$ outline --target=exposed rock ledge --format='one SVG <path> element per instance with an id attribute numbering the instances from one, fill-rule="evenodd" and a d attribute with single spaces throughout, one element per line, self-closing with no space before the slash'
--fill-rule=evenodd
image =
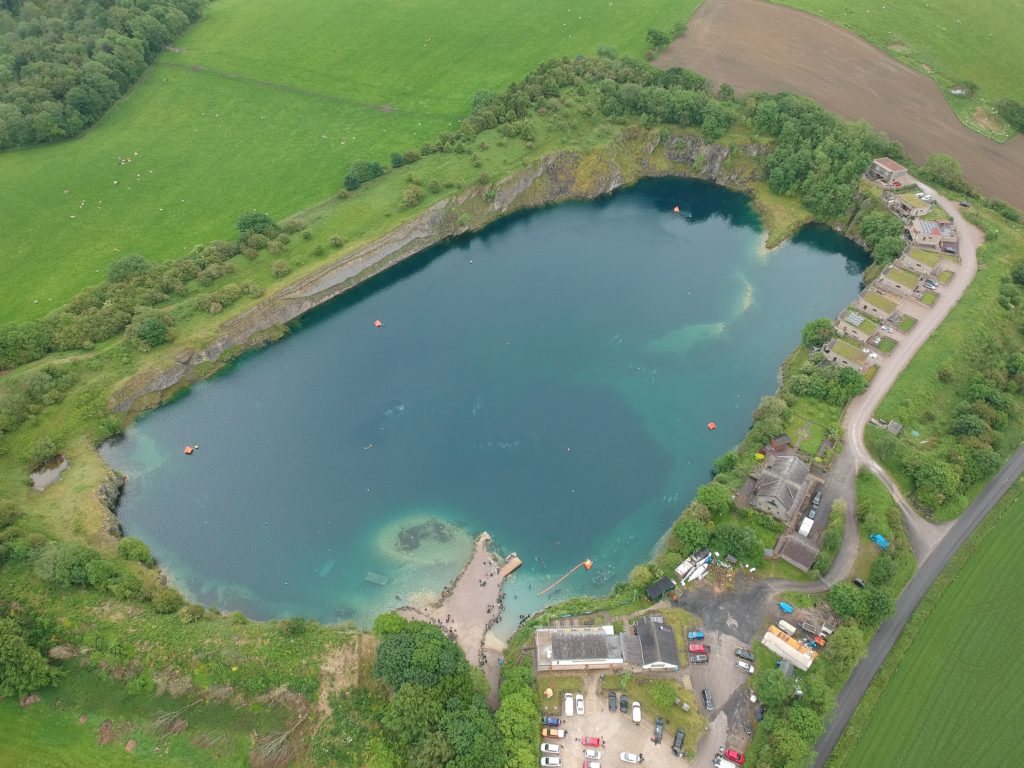
<path id="1" fill-rule="evenodd" d="M 563 151 L 545 157 L 535 164 L 497 183 L 477 186 L 431 205 L 424 213 L 374 241 L 343 256 L 264 299 L 244 313 L 225 322 L 217 338 L 202 350 L 181 350 L 172 366 L 159 370 L 145 370 L 125 382 L 111 397 L 111 408 L 118 412 L 138 411 L 158 404 L 171 391 L 208 374 L 223 354 L 256 347 L 281 334 L 283 325 L 391 266 L 443 240 L 480 228 L 514 211 L 575 199 L 595 198 L 645 177 L 672 176 L 701 178 L 746 191 L 758 171 L 730 169 L 730 147 L 706 142 L 694 135 L 664 136 L 659 130 L 627 129 L 606 147 L 587 153 Z M 751 158 L 765 154 L 766 146 L 751 144 L 744 148 Z M 757 168 L 756 163 L 736 163 L 745 168 Z"/>

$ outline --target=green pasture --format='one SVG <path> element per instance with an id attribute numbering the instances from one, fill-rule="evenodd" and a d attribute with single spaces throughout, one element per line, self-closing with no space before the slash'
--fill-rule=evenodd
<path id="1" fill-rule="evenodd" d="M 841 744 L 832 768 L 858 768 L 888 764 L 898 751 L 900 765 L 909 768 L 950 768 L 963 765 L 968 755 L 987 756 L 998 760 L 1016 753 L 1018 736 L 1011 724 L 1024 720 L 1024 677 L 1014 670 L 1014 651 L 1024 626 L 1024 611 L 1007 598 L 1024 591 L 1024 563 L 1018 555 L 1018 544 L 1024 535 L 1024 499 L 1018 498 L 991 513 L 998 518 L 972 538 L 963 555 L 949 565 L 911 621 L 892 658 L 881 671 L 855 719 L 856 732 Z"/>
<path id="2" fill-rule="evenodd" d="M 669 29 L 687 19 L 699 1 L 644 0 L 640 3 L 549 3 L 531 0 L 516 3 L 400 0 L 390 3 L 355 2 L 343 8 L 327 0 L 248 2 L 220 0 L 207 6 L 206 17 L 161 57 L 137 86 L 98 125 L 74 141 L 0 154 L 0 230 L 3 234 L 4 281 L 0 281 L 0 322 L 38 317 L 101 277 L 110 261 L 130 252 L 158 261 L 183 255 L 196 243 L 233 235 L 237 215 L 254 207 L 280 219 L 335 193 L 353 159 L 388 160 L 391 152 L 418 148 L 467 114 L 476 90 L 499 90 L 546 59 L 561 55 L 592 54 L 603 44 L 635 57 L 644 54 L 647 28 Z"/>
<path id="3" fill-rule="evenodd" d="M 69 676 L 58 686 L 43 693 L 41 701 L 27 708 L 21 708 L 16 700 L 0 700 L 0 719 L 4 724 L 4 734 L 0 742 L 0 763 L 9 766 L 60 768 L 107 768 L 158 765 L 174 768 L 201 768 L 228 765 L 244 765 L 251 746 L 250 733 L 254 731 L 264 735 L 285 728 L 283 710 L 254 706 L 240 708 L 231 702 L 209 703 L 193 699 L 127 695 L 123 684 L 73 669 Z M 163 713 L 181 711 L 180 718 L 186 721 L 186 728 L 178 733 L 168 733 L 154 725 Z M 112 742 L 101 745 L 98 740 L 102 724 L 107 720 Z M 125 745 L 134 739 L 137 745 L 132 753 L 125 752 Z"/>
<path id="4" fill-rule="evenodd" d="M 1007 131 L 977 124 L 972 115 L 978 107 L 988 112 L 997 100 L 1005 98 L 1024 101 L 1024 61 L 1019 53 L 1024 36 L 1024 11 L 1019 2 L 1006 3 L 1000 0 L 980 0 L 970 3 L 960 3 L 949 0 L 912 0 L 901 2 L 881 0 L 853 3 L 843 0 L 773 0 L 825 18 L 849 29 L 892 56 L 934 78 L 959 118 L 972 127 L 1001 140 L 1008 136 Z M 953 96 L 949 89 L 967 82 L 979 86 L 975 98 Z"/>

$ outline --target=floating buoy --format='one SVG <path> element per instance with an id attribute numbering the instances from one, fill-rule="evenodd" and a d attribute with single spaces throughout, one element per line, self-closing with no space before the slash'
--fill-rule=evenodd
<path id="1" fill-rule="evenodd" d="M 375 320 L 373 324 L 375 328 L 379 328 L 383 327 L 383 325 L 382 321 L 378 319 L 379 320 Z"/>
<path id="2" fill-rule="evenodd" d="M 716 423 L 714 422 L 709 422 L 707 425 L 707 429 L 712 431 L 716 429 L 717 427 Z"/>
<path id="3" fill-rule="evenodd" d="M 190 445 L 186 445 L 184 448 L 184 454 L 186 455 L 190 455 L 194 452 L 194 448 Z"/>
<path id="4" fill-rule="evenodd" d="M 589 559 L 588 559 L 584 561 L 584 567 L 586 570 L 590 570 L 592 568 L 593 562 Z"/>
<path id="5" fill-rule="evenodd" d="M 674 206 L 673 211 L 675 213 L 680 213 L 680 208 L 677 204 L 677 206 Z"/>

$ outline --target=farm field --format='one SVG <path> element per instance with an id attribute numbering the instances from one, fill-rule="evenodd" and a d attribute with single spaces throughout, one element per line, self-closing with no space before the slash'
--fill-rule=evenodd
<path id="1" fill-rule="evenodd" d="M 237 0 L 221 0 L 208 6 L 206 16 L 150 69 L 144 79 L 93 129 L 72 142 L 0 154 L 0 229 L 3 233 L 4 279 L 0 285 L 0 322 L 38 317 L 101 277 L 107 264 L 125 253 L 139 253 L 155 261 L 180 256 L 197 243 L 232 235 L 238 214 L 256 207 L 279 219 L 334 194 L 353 159 L 387 160 L 391 153 L 419 147 L 468 113 L 474 91 L 498 90 L 554 55 L 591 54 L 602 44 L 639 57 L 646 48 L 645 32 L 652 27 L 667 31 L 690 15 L 699 1 L 644 0 L 643 4 L 549 4 L 536 0 L 513 4 L 402 0 L 384 5 L 359 2 L 342 16 L 329 0 L 270 1 L 254 5 Z"/>
<path id="2" fill-rule="evenodd" d="M 899 2 L 876 0 L 851 4 L 842 0 L 771 0 L 823 17 L 852 31 L 896 58 L 931 76 L 947 94 L 949 88 L 967 81 L 978 85 L 981 100 L 991 105 L 1003 97 L 1024 102 L 1024 79 L 1019 52 L 1020 42 L 1024 37 L 1024 4 L 1019 0 L 981 0 L 967 4 L 943 0 Z M 969 117 L 978 105 L 976 100 L 952 97 L 948 100 L 958 114 Z"/>
<path id="3" fill-rule="evenodd" d="M 1024 499 L 1019 496 L 993 513 L 999 518 L 977 534 L 929 592 L 924 604 L 932 606 L 930 612 L 911 619 L 912 640 L 901 657 L 886 665 L 862 706 L 870 706 L 870 717 L 850 744 L 849 752 L 841 751 L 830 764 L 833 768 L 858 768 L 886 764 L 898 747 L 901 765 L 911 768 L 943 768 L 963 765 L 965 755 L 1014 755 L 1018 735 L 1004 725 L 1024 718 L 1024 677 L 1012 671 L 1012 652 L 1024 628 L 1024 614 L 1014 602 L 1001 598 L 1024 590 L 1024 564 L 1018 556 L 1017 545 L 1024 533 Z M 871 692 L 881 693 L 872 704 Z M 917 617 L 924 619 L 915 627 Z"/>

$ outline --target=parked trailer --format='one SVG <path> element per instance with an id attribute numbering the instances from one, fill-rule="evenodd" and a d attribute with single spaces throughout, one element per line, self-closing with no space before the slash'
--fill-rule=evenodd
<path id="1" fill-rule="evenodd" d="M 797 630 L 795 626 L 784 620 L 780 619 L 777 623 L 778 627 L 791 636 L 795 634 Z"/>
<path id="2" fill-rule="evenodd" d="M 812 635 L 818 635 L 818 630 L 815 625 L 805 621 L 801 622 L 801 628 L 807 632 Z"/>

